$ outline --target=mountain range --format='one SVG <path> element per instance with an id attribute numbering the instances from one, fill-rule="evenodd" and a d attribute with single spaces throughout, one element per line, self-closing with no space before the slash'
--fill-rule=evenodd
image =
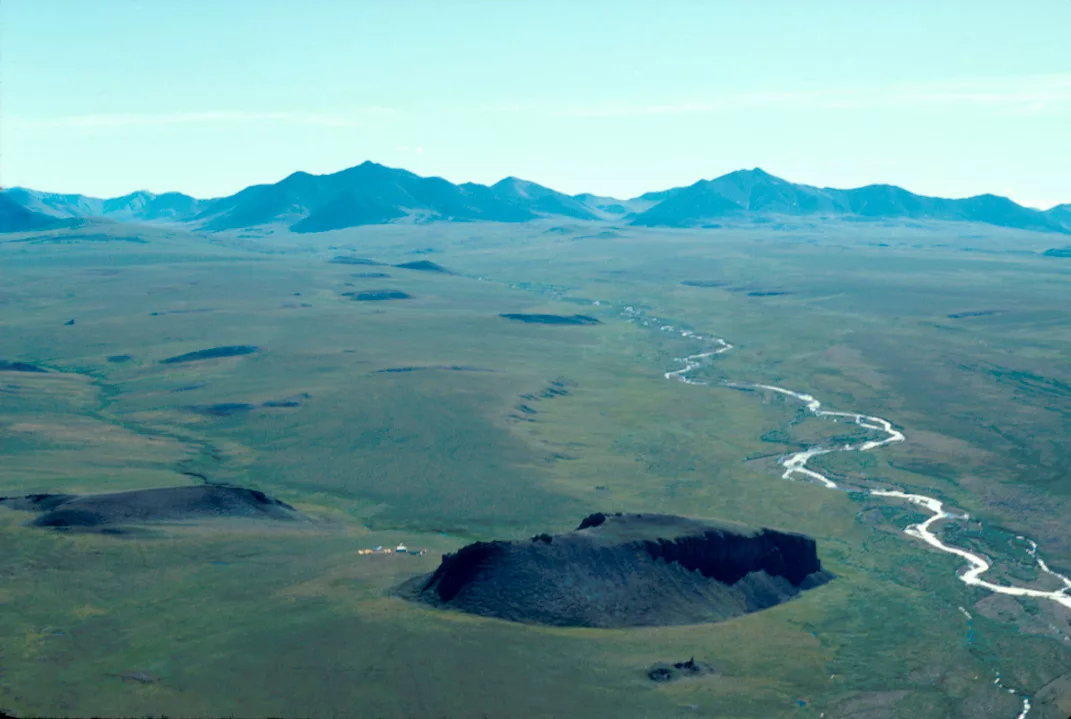
<path id="1" fill-rule="evenodd" d="M 1046 214 L 1053 219 L 1067 227 L 1071 227 L 1071 203 L 1067 204 L 1064 204 L 1051 208 Z"/>
<path id="2" fill-rule="evenodd" d="M 12 188 L 0 193 L 0 232 L 46 229 L 86 218 L 101 218 L 124 222 L 184 223 L 194 229 L 213 232 L 283 224 L 295 233 L 318 232 L 357 226 L 405 222 L 452 221 L 526 222 L 542 218 L 616 222 L 649 227 L 701 227 L 777 216 L 846 219 L 932 220 L 981 223 L 1013 228 L 1071 234 L 1071 203 L 1043 211 L 1023 207 L 1006 198 L 988 194 L 962 199 L 929 198 L 892 185 L 872 185 L 849 190 L 817 187 L 789 182 L 758 169 L 741 170 L 683 187 L 649 193 L 627 200 L 588 194 L 569 195 L 512 176 L 490 186 L 473 183 L 455 184 L 439 177 L 423 177 L 407 171 L 367 162 L 339 172 L 320 176 L 299 171 L 276 183 L 251 186 L 229 197 L 204 200 L 174 192 L 157 195 L 143 191 L 109 199 Z"/>
<path id="3" fill-rule="evenodd" d="M 58 228 L 77 221 L 69 216 L 65 219 L 33 211 L 9 196 L 7 192 L 0 193 L 0 233 L 34 231 Z"/>

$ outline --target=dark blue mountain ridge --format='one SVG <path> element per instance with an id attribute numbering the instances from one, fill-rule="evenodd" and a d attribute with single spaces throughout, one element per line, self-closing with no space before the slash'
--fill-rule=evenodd
<path id="1" fill-rule="evenodd" d="M 59 228 L 73 224 L 76 220 L 68 218 L 59 218 L 31 210 L 5 194 L 0 192 L 0 232 L 27 232 Z"/>
<path id="2" fill-rule="evenodd" d="M 405 219 L 420 220 L 522 222 L 537 218 L 536 202 L 524 201 L 519 191 L 508 184 L 496 192 L 494 188 L 472 183 L 456 185 L 438 177 L 422 177 L 408 171 L 367 162 L 333 174 L 317 175 L 298 172 L 273 185 L 254 186 L 211 204 L 195 218 L 208 230 L 226 230 L 286 221 L 294 232 L 315 232 L 354 226 L 385 223 Z M 546 202 L 553 191 L 542 189 L 539 200 Z"/>
<path id="3" fill-rule="evenodd" d="M 974 222 L 1021 229 L 1057 232 L 1071 232 L 1070 228 L 1047 213 L 1021 206 L 1006 198 L 988 194 L 962 199 L 947 199 L 922 196 L 892 185 L 873 185 L 847 190 L 816 187 L 788 182 L 757 168 L 752 170 L 741 170 L 710 180 L 702 180 L 690 186 L 670 192 L 656 205 L 632 218 L 633 225 L 660 227 L 693 227 L 728 218 L 768 215 L 885 218 Z"/>
<path id="4" fill-rule="evenodd" d="M 57 218 L 107 218 L 119 221 L 167 221 L 180 222 L 190 220 L 205 206 L 214 200 L 200 200 L 181 193 L 171 192 L 158 195 L 145 191 L 138 191 L 121 197 L 105 199 L 75 194 L 48 193 L 15 186 L 0 193 L 34 212 Z"/>
<path id="5" fill-rule="evenodd" d="M 544 213 L 550 215 L 567 217 L 584 220 L 596 220 L 602 218 L 592 208 L 577 198 L 560 193 L 538 184 L 511 176 L 496 183 L 490 188 L 494 195 L 503 200 L 528 208 L 532 211 Z"/>
<path id="6" fill-rule="evenodd" d="M 427 177 L 368 161 L 341 171 L 320 176 L 298 171 L 275 183 L 250 186 L 228 197 L 203 201 L 180 193 L 153 194 L 142 190 L 112 200 L 15 188 L 0 193 L 32 213 L 54 218 L 101 217 L 130 222 L 177 222 L 210 232 L 282 224 L 297 232 L 319 232 L 357 226 L 404 222 L 461 222 L 484 221 L 516 223 L 545 218 L 567 218 L 573 220 L 610 220 L 648 227 L 699 227 L 728 220 L 744 221 L 771 216 L 970 222 L 1037 231 L 1071 233 L 1071 205 L 1061 205 L 1044 212 L 1021 206 L 1006 198 L 988 194 L 962 199 L 929 198 L 892 185 L 877 184 L 853 189 L 824 188 L 790 182 L 759 169 L 741 170 L 686 186 L 648 193 L 625 200 L 585 193 L 571 196 L 517 177 L 508 177 L 490 186 L 474 183 L 455 184 L 439 177 Z M 10 225 L 41 222 L 24 218 Z"/>
<path id="7" fill-rule="evenodd" d="M 1044 213 L 1051 219 L 1061 224 L 1066 228 L 1071 229 L 1071 203 L 1054 206 Z"/>

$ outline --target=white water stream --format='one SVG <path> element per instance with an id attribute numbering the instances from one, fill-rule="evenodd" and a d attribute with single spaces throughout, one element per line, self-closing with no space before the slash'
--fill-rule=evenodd
<path id="1" fill-rule="evenodd" d="M 1050 600 L 1071 609 L 1071 579 L 1051 569 L 1039 555 L 1036 542 L 1024 537 L 1017 537 L 1030 545 L 1027 551 L 1035 560 L 1040 571 L 1061 582 L 1063 587 L 1051 591 L 1011 585 L 996 584 L 980 577 L 992 567 L 987 559 L 970 551 L 946 544 L 933 531 L 934 524 L 943 520 L 967 520 L 968 514 L 954 514 L 945 510 L 943 502 L 933 497 L 905 492 L 895 489 L 869 489 L 870 496 L 905 500 L 929 512 L 931 516 L 922 523 L 909 525 L 903 530 L 907 535 L 921 540 L 940 551 L 957 556 L 966 561 L 968 569 L 957 576 L 966 584 L 979 587 L 995 593 Z M 772 385 L 725 383 L 731 387 L 760 390 L 781 394 L 800 401 L 813 416 L 837 419 L 844 418 L 865 429 L 879 433 L 879 437 L 858 443 L 831 447 L 814 446 L 782 457 L 779 462 L 784 469 L 783 478 L 794 479 L 799 475 L 830 489 L 840 489 L 837 483 L 824 474 L 808 466 L 809 461 L 816 456 L 838 452 L 856 451 L 865 452 L 905 440 L 905 435 L 884 418 L 858 413 L 822 409 L 822 403 L 811 395 Z M 718 346 L 713 350 L 677 359 L 684 364 L 681 368 L 664 373 L 665 378 L 693 385 L 707 384 L 687 376 L 702 365 L 703 361 L 733 349 L 733 345 L 720 338 L 705 338 L 688 330 L 679 330 L 630 307 L 625 307 L 625 315 L 647 326 L 656 325 L 662 331 L 677 332 L 684 338 L 712 341 Z M 1023 696 L 1023 707 L 1018 719 L 1026 719 L 1031 707 L 1029 698 Z M 1013 694 L 1018 692 L 1003 685 L 998 674 L 995 684 Z"/>

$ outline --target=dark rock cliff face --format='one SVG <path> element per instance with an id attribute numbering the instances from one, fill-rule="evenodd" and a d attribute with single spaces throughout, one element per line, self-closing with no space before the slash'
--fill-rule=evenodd
<path id="1" fill-rule="evenodd" d="M 592 515 L 585 519 L 575 531 L 560 535 L 539 535 L 526 542 L 479 542 L 444 556 L 440 567 L 431 575 L 411 581 L 402 589 L 409 597 L 437 606 L 506 619 L 565 626 L 613 627 L 680 624 L 717 621 L 773 606 L 832 578 L 821 569 L 814 540 L 800 534 L 705 522 L 664 515 Z"/>
<path id="2" fill-rule="evenodd" d="M 772 576 L 784 577 L 794 586 L 799 586 L 807 576 L 821 570 L 820 562 L 817 557 L 814 540 L 799 535 L 787 534 L 765 529 L 756 536 L 748 537 L 710 530 L 701 536 L 682 537 L 671 540 L 646 541 L 643 545 L 652 557 L 678 563 L 687 569 L 728 584 L 733 584 L 752 572 L 763 571 Z"/>

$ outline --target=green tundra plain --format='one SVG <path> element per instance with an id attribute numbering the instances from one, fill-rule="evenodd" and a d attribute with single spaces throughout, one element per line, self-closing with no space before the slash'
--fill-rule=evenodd
<path id="1" fill-rule="evenodd" d="M 391 225 L 300 235 L 283 232 L 195 234 L 159 226 L 96 225 L 0 237 L 0 360 L 36 365 L 46 372 L 0 371 L 0 496 L 118 491 L 213 481 L 257 489 L 293 505 L 305 518 L 293 524 L 222 519 L 144 526 L 119 535 L 28 527 L 32 514 L 0 507 L 0 707 L 15 716 L 451 717 L 1017 717 L 1024 693 L 1034 699 L 1030 717 L 1067 717 L 1071 668 L 1071 611 L 1049 601 L 992 594 L 957 580 L 963 564 L 901 531 L 928 515 L 907 504 L 780 478 L 779 455 L 864 432 L 808 417 L 792 399 L 726 387 L 721 380 L 774 384 L 813 394 L 831 408 L 882 416 L 903 430 L 907 441 L 870 452 L 820 456 L 811 464 L 837 476 L 938 496 L 971 519 L 944 523 L 946 540 L 993 558 L 989 579 L 1050 588 L 1020 536 L 1031 538 L 1052 570 L 1071 573 L 1071 361 L 1071 260 L 1049 254 L 1053 235 L 962 224 L 797 223 L 656 231 L 585 223 Z M 771 609 L 717 624 L 621 630 L 545 628 L 441 611 L 397 598 L 392 589 L 468 542 L 568 531 L 594 511 L 661 512 L 739 521 L 809 534 L 836 580 Z M 713 347 L 623 317 L 625 306 L 735 346 L 693 373 L 705 386 L 665 380 L 678 359 Z M 695 656 L 716 669 L 712 676 L 658 685 L 647 678 L 648 666 Z M 514 323 L 499 315 L 514 312 L 589 315 L 601 324 L 569 326 Z M 257 346 L 253 354 L 170 364 L 161 359 L 232 344 Z M 344 293 L 400 289 L 409 299 L 359 302 Z M 357 549 L 403 543 L 425 555 L 358 555 Z M 416 260 L 434 261 L 450 274 L 395 267 Z M 336 257 L 372 259 L 382 266 L 332 262 Z"/>

